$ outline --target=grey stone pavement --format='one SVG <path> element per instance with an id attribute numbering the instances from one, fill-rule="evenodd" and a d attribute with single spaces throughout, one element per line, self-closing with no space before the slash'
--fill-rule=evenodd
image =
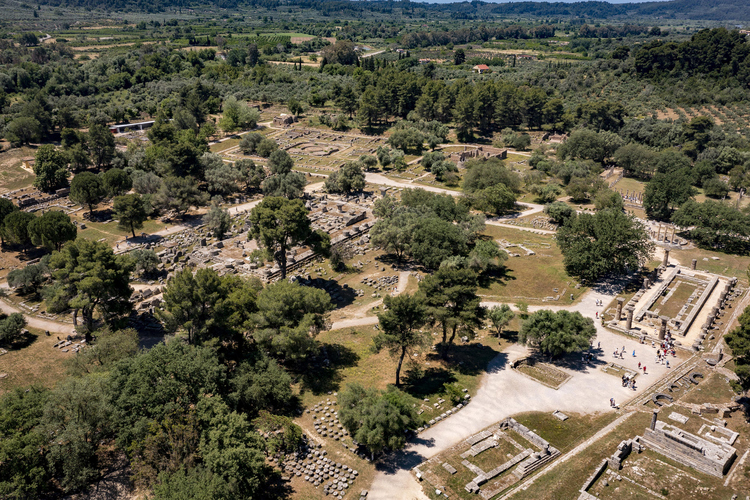
<path id="1" fill-rule="evenodd" d="M 514 414 L 530 411 L 559 411 L 574 413 L 613 412 L 608 399 L 614 398 L 618 406 L 641 394 L 668 373 L 666 366 L 655 364 L 655 349 L 630 338 L 607 331 L 596 318 L 596 313 L 602 311 L 614 297 L 619 286 L 603 285 L 586 293 L 579 302 L 568 307 L 552 306 L 531 306 L 530 312 L 542 309 L 578 311 L 585 316 L 593 318 L 597 327 L 597 336 L 592 343 L 596 358 L 592 364 L 584 364 L 579 357 L 567 358 L 560 367 L 573 376 L 558 391 L 547 387 L 508 368 L 511 361 L 527 355 L 527 350 L 521 346 L 513 346 L 497 356 L 489 365 L 479 390 L 466 408 L 422 433 L 403 450 L 394 453 L 377 465 L 378 471 L 369 490 L 369 500 L 426 499 L 410 470 L 423 461 L 449 448 L 486 427 Z M 619 377 L 603 373 L 600 368 L 611 362 L 636 370 L 639 362 L 647 366 L 647 374 L 640 373 L 636 380 L 637 390 L 623 388 Z M 683 354 L 670 362 L 672 371 L 688 357 Z M 622 359 L 613 357 L 614 349 L 621 350 L 624 346 L 627 354 Z M 596 306 L 597 300 L 602 300 L 603 306 Z M 483 303 L 489 307 L 498 303 Z"/>

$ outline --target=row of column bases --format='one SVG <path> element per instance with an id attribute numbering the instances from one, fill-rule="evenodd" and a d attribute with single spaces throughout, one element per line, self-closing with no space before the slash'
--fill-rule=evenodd
<path id="1" fill-rule="evenodd" d="M 660 316 L 661 323 L 658 336 L 659 340 L 664 340 L 667 330 L 667 324 L 670 318 L 666 316 Z M 617 301 L 615 320 L 617 322 L 621 321 L 622 317 L 622 311 L 624 302 L 624 298 L 618 298 Z M 627 315 L 625 328 L 627 331 L 631 330 L 634 310 L 632 306 L 627 308 L 626 309 Z M 668 266 L 670 249 L 665 249 L 662 265 L 665 269 Z M 649 278 L 644 278 L 643 288 L 646 289 L 651 285 Z M 691 270 L 696 270 L 697 264 L 697 259 L 693 259 L 691 265 Z"/>
<path id="2" fill-rule="evenodd" d="M 658 340 L 663 340 L 666 335 L 669 317 L 665 316 L 660 316 L 661 323 L 658 335 Z M 627 314 L 626 319 L 625 330 L 627 331 L 631 330 L 633 318 L 634 310 L 632 306 L 626 308 Z M 622 310 L 624 299 L 622 298 L 617 298 L 616 320 L 618 323 L 622 318 Z"/>
<path id="3" fill-rule="evenodd" d="M 675 236 L 675 227 L 672 227 L 659 225 L 656 232 L 655 239 L 656 241 L 660 241 L 662 238 L 662 228 L 664 229 L 663 240 L 666 241 L 674 242 Z M 671 238 L 667 237 L 671 228 Z M 654 236 L 654 232 L 652 230 L 652 236 Z"/>

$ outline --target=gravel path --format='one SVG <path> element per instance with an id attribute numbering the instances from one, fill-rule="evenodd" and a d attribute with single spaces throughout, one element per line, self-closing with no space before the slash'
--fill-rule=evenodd
<path id="1" fill-rule="evenodd" d="M 72 324 L 61 323 L 24 314 L 29 327 L 66 335 L 74 333 L 74 329 Z M 21 312 L 21 310 L 2 299 L 0 299 L 0 310 L 5 314 L 9 314 Z"/>

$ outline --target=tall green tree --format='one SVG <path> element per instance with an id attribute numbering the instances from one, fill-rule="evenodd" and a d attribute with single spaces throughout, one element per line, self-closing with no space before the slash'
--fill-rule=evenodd
<path id="1" fill-rule="evenodd" d="M 747 252 L 750 247 L 748 240 L 750 233 L 750 216 L 732 207 L 720 202 L 710 200 L 700 203 L 693 200 L 687 200 L 672 216 L 672 222 L 683 229 L 689 238 L 697 243 L 700 247 L 732 253 L 743 254 Z"/>
<path id="2" fill-rule="evenodd" d="M 731 350 L 734 362 L 734 371 L 739 378 L 738 386 L 743 390 L 747 391 L 750 386 L 750 306 L 743 311 L 738 320 L 739 325 L 725 336 L 725 340 L 728 346 Z"/>
<path id="3" fill-rule="evenodd" d="M 40 426 L 49 391 L 32 385 L 29 389 L 19 388 L 0 396 L 0 455 L 2 462 L 0 469 L 0 491 L 3 496 L 10 499 L 37 498 L 43 497 L 51 487 L 50 481 L 51 476 L 44 451 L 49 444 L 49 438 Z"/>
<path id="4" fill-rule="evenodd" d="M 386 448 L 393 450 L 402 449 L 406 443 L 406 431 L 416 428 L 419 420 L 409 396 L 392 386 L 383 393 L 374 389 L 366 389 L 358 384 L 352 384 L 340 393 L 338 400 L 338 415 L 342 424 L 357 442 L 361 443 L 370 450 L 372 458 Z"/>
<path id="5" fill-rule="evenodd" d="M 93 208 L 99 204 L 104 197 L 105 193 L 101 180 L 98 176 L 91 172 L 83 172 L 76 175 L 71 182 L 70 199 L 75 202 L 89 207 L 89 213 L 93 215 Z"/>
<path id="6" fill-rule="evenodd" d="M 15 269 L 9 272 L 7 278 L 9 286 L 18 290 L 19 294 L 23 295 L 32 294 L 37 294 L 39 288 L 46 279 L 49 271 L 45 259 L 42 259 L 39 263 L 25 266 L 23 268 Z"/>
<path id="7" fill-rule="evenodd" d="M 472 139 L 476 123 L 476 103 L 471 86 L 465 86 L 460 90 L 456 99 L 456 103 L 453 111 L 456 124 L 456 133 L 459 141 L 466 142 Z"/>
<path id="8" fill-rule="evenodd" d="M 596 336 L 596 330 L 593 319 L 583 317 L 579 312 L 561 311 L 555 312 L 548 310 L 540 310 L 530 315 L 528 319 L 523 322 L 519 336 L 519 342 L 532 346 L 542 354 L 553 358 L 569 353 L 582 351 L 588 349 L 591 341 Z"/>
<path id="9" fill-rule="evenodd" d="M 64 246 L 60 251 L 52 254 L 49 264 L 55 284 L 51 286 L 48 301 L 48 308 L 57 312 L 70 308 L 74 310 L 74 326 L 78 313 L 82 315 L 84 322 L 83 326 L 87 341 L 91 341 L 91 334 L 95 329 L 94 314 L 96 310 L 103 322 L 110 323 L 128 313 L 133 308 L 130 299 L 133 291 L 129 284 L 133 264 L 128 256 L 115 256 L 111 248 L 105 243 L 80 238 Z"/>
<path id="10" fill-rule="evenodd" d="M 276 197 L 282 196 L 291 199 L 298 198 L 303 194 L 306 182 L 303 173 L 292 171 L 294 164 L 292 159 L 286 151 L 280 150 L 275 150 L 269 157 L 268 166 L 272 174 L 262 182 L 262 189 L 265 196 Z"/>
<path id="11" fill-rule="evenodd" d="M 287 251 L 293 247 L 309 239 L 312 235 L 311 224 L 307 215 L 308 211 L 301 200 L 291 200 L 281 197 L 266 197 L 255 207 L 251 210 L 250 217 L 251 226 L 248 237 L 257 241 L 260 247 L 270 253 L 279 267 L 282 281 L 286 278 L 287 268 Z"/>
<path id="12" fill-rule="evenodd" d="M 21 337 L 23 331 L 27 324 L 26 320 L 22 313 L 12 313 L 8 316 L 0 320 L 0 344 L 9 345 Z"/>
<path id="13" fill-rule="evenodd" d="M 33 169 L 36 176 L 33 185 L 42 191 L 49 192 L 67 186 L 68 170 L 67 171 L 68 159 L 64 153 L 51 145 L 42 145 L 37 149 Z"/>
<path id="14" fill-rule="evenodd" d="M 329 175 L 325 182 L 326 191 L 330 193 L 341 193 L 348 194 L 361 191 L 365 186 L 365 175 L 359 162 L 347 162 L 336 171 Z"/>
<path id="15" fill-rule="evenodd" d="M 231 226 L 231 218 L 227 210 L 223 209 L 217 205 L 212 205 L 212 206 L 208 213 L 204 216 L 204 220 L 208 228 L 217 239 L 222 239 Z"/>
<path id="16" fill-rule="evenodd" d="M 350 85 L 343 86 L 340 91 L 336 96 L 334 101 L 336 105 L 342 112 L 347 114 L 351 118 L 357 109 L 358 101 L 357 95 L 354 87 Z"/>
<path id="17" fill-rule="evenodd" d="M 104 439 L 111 437 L 110 416 L 111 408 L 108 402 L 105 388 L 106 378 L 93 376 L 84 379 L 72 377 L 61 383 L 50 393 L 41 423 L 46 435 L 50 437 L 48 460 L 64 491 L 69 492 L 80 489 L 92 483 L 100 474 L 101 466 L 97 452 L 99 443 Z"/>
<path id="18" fill-rule="evenodd" d="M 622 274 L 629 270 L 636 270 L 648 260 L 653 252 L 654 246 L 642 224 L 633 217 L 615 209 L 606 209 L 593 214 L 580 214 L 576 217 L 570 217 L 557 232 L 557 243 L 563 254 L 566 271 L 571 274 L 591 283 L 609 274 Z"/>
<path id="19" fill-rule="evenodd" d="M 215 270 L 207 268 L 198 269 L 194 276 L 192 269 L 186 268 L 179 272 L 168 282 L 163 295 L 166 312 L 162 317 L 170 330 L 184 329 L 188 336 L 188 343 L 193 344 L 199 343 L 209 338 L 209 333 L 220 318 L 217 317 L 217 308 L 224 295 L 221 280 Z"/>
<path id="20" fill-rule="evenodd" d="M 147 214 L 143 199 L 139 194 L 129 194 L 128 195 L 118 196 L 114 198 L 113 208 L 115 213 L 115 216 L 118 220 L 118 227 L 129 230 L 134 238 L 136 237 L 135 230 L 143 227 L 143 223 L 147 218 Z"/>
<path id="21" fill-rule="evenodd" d="M 441 356 L 447 360 L 450 347 L 453 343 L 458 332 L 470 337 L 474 336 L 474 330 L 481 326 L 484 310 L 480 304 L 480 299 L 477 293 L 478 286 L 476 273 L 470 269 L 464 268 L 442 267 L 437 271 L 428 276 L 419 284 L 418 297 L 426 307 L 428 317 L 433 324 L 439 324 L 442 330 L 442 339 L 440 344 Z"/>
<path id="22" fill-rule="evenodd" d="M 178 216 L 184 216 L 187 211 L 193 206 L 197 207 L 205 204 L 208 199 L 208 193 L 201 192 L 195 179 L 188 177 L 181 177 L 169 176 L 164 178 L 159 190 L 156 194 L 154 200 L 157 205 L 164 210 L 174 210 Z"/>
<path id="23" fill-rule="evenodd" d="M 106 126 L 99 124 L 92 124 L 87 135 L 87 143 L 94 165 L 99 169 L 110 166 L 115 154 L 115 143 L 114 136 Z"/>
<path id="24" fill-rule="evenodd" d="M 383 300 L 387 310 L 378 315 L 380 331 L 373 339 L 375 350 L 379 351 L 384 348 L 389 350 L 390 354 L 398 359 L 396 374 L 396 387 L 400 386 L 400 373 L 405 356 L 415 349 L 423 346 L 429 342 L 429 334 L 417 330 L 427 321 L 426 310 L 420 298 L 411 295 L 403 294 L 395 297 L 387 296 Z"/>
<path id="25" fill-rule="evenodd" d="M 9 215 L 15 211 L 18 211 L 18 207 L 10 200 L 6 198 L 0 198 L 0 243 L 4 243 L 4 235 L 2 229 L 4 225 L 5 218 Z"/>
<path id="26" fill-rule="evenodd" d="M 680 206 L 694 196 L 696 191 L 692 186 L 692 179 L 685 169 L 667 173 L 657 172 L 651 179 L 646 186 L 643 198 L 643 206 L 646 213 L 649 218 L 664 221 L 669 220 L 674 209 Z"/>
<path id="27" fill-rule="evenodd" d="M 275 357 L 282 358 L 291 363 L 298 363 L 319 352 L 315 337 L 319 332 L 326 328 L 328 311 L 333 308 L 328 293 L 319 289 L 307 287 L 281 280 L 267 287 L 258 294 L 257 304 L 258 312 L 253 315 L 254 330 L 253 335 L 256 341 Z"/>
<path id="28" fill-rule="evenodd" d="M 102 174 L 102 186 L 106 194 L 107 198 L 113 198 L 125 194 L 132 188 L 133 184 L 131 177 L 123 170 L 119 168 L 112 168 Z"/>
<path id="29" fill-rule="evenodd" d="M 109 379 L 109 399 L 112 410 L 112 423 L 117 435 L 117 444 L 127 450 L 132 444 L 145 439 L 149 432 L 149 427 L 176 415 L 187 413 L 191 407 L 196 407 L 210 395 L 218 397 L 226 383 L 227 369 L 219 360 L 214 349 L 190 345 L 177 339 L 164 343 L 160 343 L 141 355 L 124 359 L 112 368 Z"/>
<path id="30" fill-rule="evenodd" d="M 515 314 L 507 304 L 503 304 L 500 306 L 494 306 L 487 311 L 487 317 L 494 328 L 498 337 L 501 335 L 502 331 L 512 320 L 515 316 Z"/>
<path id="31" fill-rule="evenodd" d="M 240 160 L 235 163 L 235 168 L 240 172 L 240 180 L 245 183 L 245 190 L 258 190 L 267 176 L 264 166 L 259 164 L 256 165 L 254 161 L 250 160 Z"/>
<path id="32" fill-rule="evenodd" d="M 456 65 L 460 65 L 464 63 L 466 59 L 466 57 L 464 49 L 457 49 L 454 54 L 454 64 Z"/>
<path id="33" fill-rule="evenodd" d="M 2 229 L 3 241 L 12 245 L 28 245 L 31 241 L 29 233 L 29 227 L 36 217 L 31 213 L 19 211 L 14 211 L 4 218 Z"/>
<path id="34" fill-rule="evenodd" d="M 43 246 L 50 250 L 60 250 L 63 244 L 69 241 L 75 240 L 77 233 L 77 228 L 71 221 L 70 217 L 62 211 L 51 210 L 32 220 L 29 225 L 28 230 L 31 241 L 34 245 Z"/>
<path id="35" fill-rule="evenodd" d="M 6 138 L 14 145 L 19 146 L 40 140 L 42 135 L 42 128 L 40 122 L 35 118 L 27 116 L 19 116 L 6 125 L 4 133 Z"/>

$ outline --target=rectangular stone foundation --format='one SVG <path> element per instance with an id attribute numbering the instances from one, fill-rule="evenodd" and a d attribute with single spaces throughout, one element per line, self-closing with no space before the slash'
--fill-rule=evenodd
<path id="1" fill-rule="evenodd" d="M 697 436 L 659 421 L 656 425 L 655 430 L 646 429 L 644 435 L 640 439 L 642 444 L 678 462 L 710 475 L 721 477 L 727 473 L 737 455 L 736 449 L 726 444 L 713 443 Z"/>

